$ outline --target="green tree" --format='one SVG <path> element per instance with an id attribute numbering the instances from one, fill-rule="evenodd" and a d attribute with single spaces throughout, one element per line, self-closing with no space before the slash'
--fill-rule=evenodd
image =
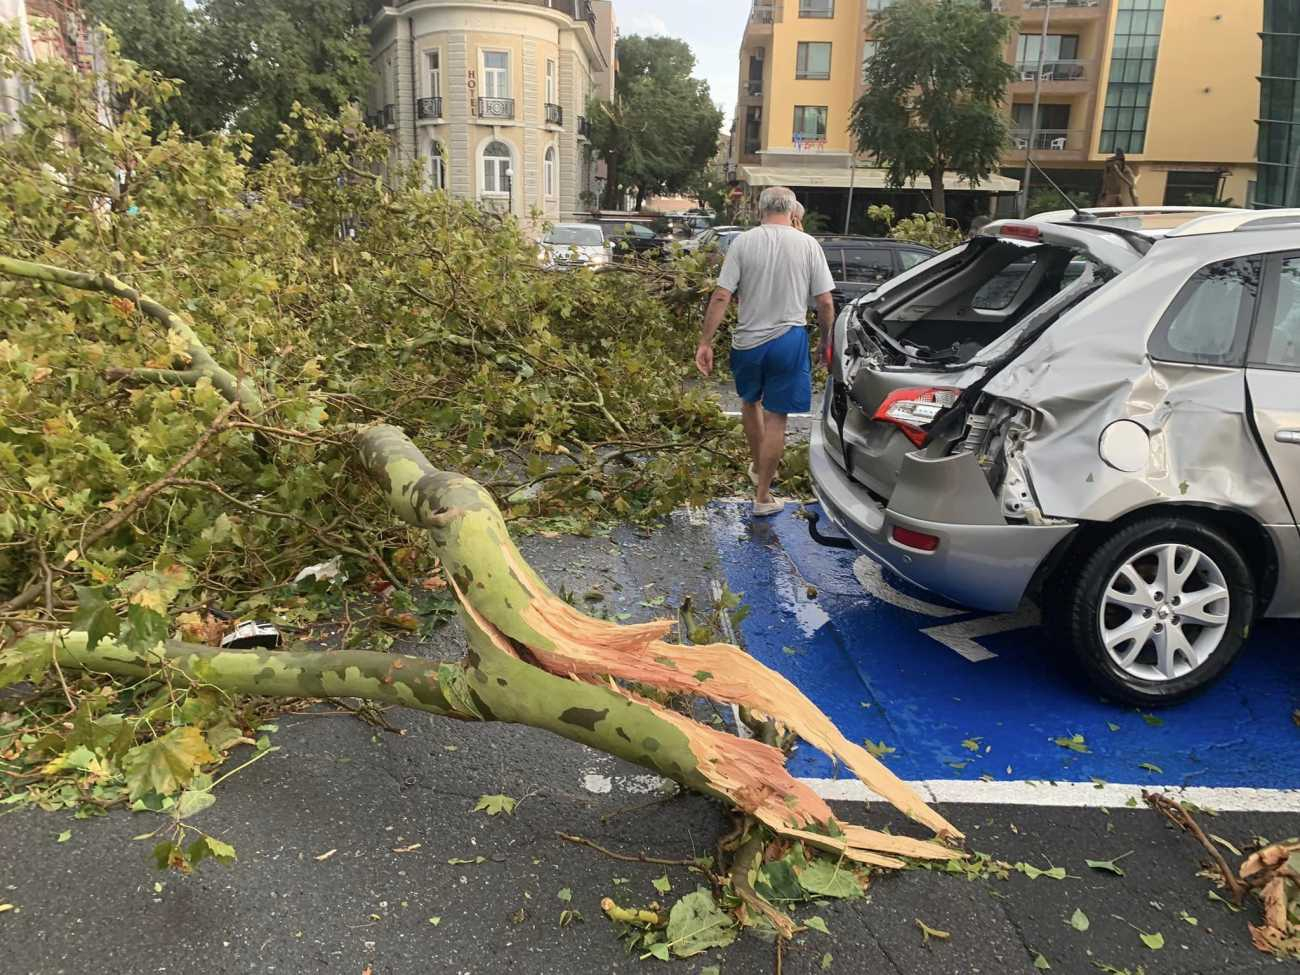
<path id="1" fill-rule="evenodd" d="M 941 215 L 946 213 L 943 173 L 953 171 L 976 184 L 997 168 L 1009 137 L 1002 107 L 1003 92 L 1015 75 L 1003 56 L 1013 27 L 1012 20 L 966 0 L 903 0 L 882 12 L 877 23 L 877 51 L 866 72 L 866 90 L 854 107 L 849 127 L 860 151 L 876 158 L 887 170 L 891 186 L 900 187 L 917 177 L 930 177 L 932 210 Z"/>
<path id="2" fill-rule="evenodd" d="M 691 76 L 696 61 L 687 43 L 677 39 L 631 35 L 619 39 L 616 51 L 619 69 L 613 103 L 597 102 L 590 109 L 593 149 L 607 161 L 608 171 L 603 205 L 612 209 L 625 190 L 635 192 L 638 208 L 649 194 L 687 192 L 716 154 L 723 115 L 711 99 L 708 83 Z"/>
<path id="3" fill-rule="evenodd" d="M 203 0 L 192 9 L 182 0 L 91 0 L 88 8 L 118 35 L 124 55 L 149 70 L 182 82 L 181 95 L 153 117 L 155 125 L 178 124 L 185 134 L 195 136 L 229 127 L 251 134 L 254 162 L 263 162 L 274 148 L 284 124 L 297 125 L 294 104 L 329 115 L 362 98 L 371 77 L 366 4 L 360 0 Z"/>

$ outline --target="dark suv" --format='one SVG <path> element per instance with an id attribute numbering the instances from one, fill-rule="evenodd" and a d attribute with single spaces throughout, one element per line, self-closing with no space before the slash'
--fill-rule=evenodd
<path id="1" fill-rule="evenodd" d="M 641 256 L 652 258 L 662 257 L 664 252 L 663 241 L 652 229 L 644 224 L 613 220 L 597 221 L 604 233 L 607 240 L 611 242 L 616 257 Z"/>
<path id="2" fill-rule="evenodd" d="M 843 305 L 873 291 L 876 287 L 929 258 L 938 252 L 925 246 L 891 239 L 850 236 L 822 236 L 817 238 L 825 253 L 836 285 L 833 295 L 837 313 Z"/>

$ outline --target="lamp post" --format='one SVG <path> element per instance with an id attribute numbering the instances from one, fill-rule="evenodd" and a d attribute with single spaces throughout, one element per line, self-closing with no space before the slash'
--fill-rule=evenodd
<path id="1" fill-rule="evenodd" d="M 513 183 L 514 171 L 512 167 L 508 167 L 505 172 L 506 180 L 506 186 L 508 198 L 508 213 L 513 213 Z"/>
<path id="2" fill-rule="evenodd" d="M 1029 194 L 1032 171 L 1032 156 L 1038 136 L 1042 78 L 1051 12 L 1055 0 L 1043 0 L 1044 8 L 1044 17 L 1040 37 L 1040 45 L 1036 69 L 1030 131 L 1026 146 L 1026 156 L 1019 203 L 1019 217 L 1023 219 L 1028 216 Z"/>

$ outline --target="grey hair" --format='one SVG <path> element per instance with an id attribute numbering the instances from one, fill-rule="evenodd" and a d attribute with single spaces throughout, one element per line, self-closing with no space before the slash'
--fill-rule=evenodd
<path id="1" fill-rule="evenodd" d="M 761 214 L 768 215 L 777 215 L 793 213 L 798 205 L 794 192 L 786 187 L 775 186 L 764 189 L 759 198 L 758 207 Z"/>
<path id="2" fill-rule="evenodd" d="M 792 220 L 802 220 L 806 214 L 806 207 L 801 203 L 796 200 L 791 211 Z"/>

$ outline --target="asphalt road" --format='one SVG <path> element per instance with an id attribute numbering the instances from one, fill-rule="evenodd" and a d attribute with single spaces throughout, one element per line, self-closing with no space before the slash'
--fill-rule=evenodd
<path id="1" fill-rule="evenodd" d="M 527 728 L 464 725 L 395 710 L 388 717 L 407 734 L 385 732 L 345 715 L 319 713 L 283 717 L 273 738 L 280 750 L 232 778 L 197 824 L 236 846 L 240 862 L 228 868 L 209 863 L 189 879 L 152 869 L 148 841 L 132 841 L 160 821 L 120 812 L 86 822 L 26 809 L 0 817 L 0 900 L 18 908 L 0 916 L 0 958 L 14 975 L 178 972 L 515 973 L 622 972 L 660 963 L 627 957 L 598 905 L 607 894 L 629 903 L 657 897 L 651 883 L 665 868 L 616 861 L 559 840 L 557 830 L 583 835 L 613 849 L 676 858 L 710 851 L 729 824 L 719 805 L 695 796 L 678 796 L 653 804 L 662 783 L 616 760 Z M 1031 972 L 1040 952 L 1054 971 L 1085 974 L 1104 966 L 1163 975 L 1218 975 L 1285 970 L 1249 946 L 1248 919 L 1208 899 L 1196 848 L 1144 809 L 1011 806 L 967 802 L 940 805 L 943 813 L 967 831 L 972 848 L 1011 862 L 1065 866 L 1067 879 L 974 880 L 922 871 L 878 878 L 868 900 L 808 909 L 826 919 L 830 934 L 806 932 L 785 952 L 783 972 L 986 973 Z M 622 529 L 613 538 L 524 540 L 526 554 L 552 584 L 605 596 L 589 605 L 642 620 L 663 611 L 642 603 L 707 592 L 710 581 L 735 567 L 717 532 L 737 530 L 726 511 L 711 518 L 682 514 L 650 538 Z M 1209 821 L 1215 834 L 1234 844 L 1300 833 L 1295 814 L 1223 813 Z M 673 964 L 682 973 L 717 964 L 723 973 L 773 972 L 773 946 L 747 934 L 728 950 Z M 497 793 L 521 799 L 513 818 L 471 812 L 479 795 Z M 875 826 L 895 822 L 886 808 L 836 802 L 843 817 Z M 421 652 L 454 658 L 463 646 L 451 627 Z M 1123 878 L 1090 870 L 1083 861 L 1125 855 Z M 696 880 L 682 868 L 667 869 L 675 891 L 689 891 Z M 950 939 L 923 942 L 917 921 L 951 933 Z M 1155 952 L 1141 942 L 1139 932 L 1162 933 L 1166 946 Z M 1068 923 L 1077 908 L 1091 920 L 1083 933 Z M 747 602 L 776 601 L 778 594 L 754 590 Z M 584 920 L 560 927 L 566 907 Z"/>

